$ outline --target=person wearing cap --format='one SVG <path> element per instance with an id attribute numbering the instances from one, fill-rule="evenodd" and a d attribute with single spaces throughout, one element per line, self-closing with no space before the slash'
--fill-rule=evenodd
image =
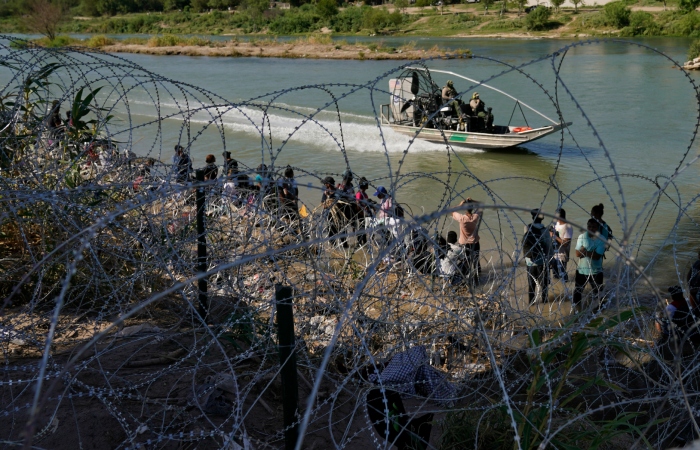
<path id="1" fill-rule="evenodd" d="M 529 303 L 532 304 L 536 301 L 537 293 L 537 288 L 539 285 L 541 292 L 541 298 L 543 302 L 548 302 L 548 289 L 550 281 L 549 276 L 549 263 L 552 256 L 552 243 L 549 232 L 542 223 L 544 216 L 539 209 L 533 209 L 531 212 L 533 223 L 525 227 L 525 235 L 523 239 L 523 244 L 528 276 L 528 293 Z"/>
<path id="2" fill-rule="evenodd" d="M 596 236 L 599 230 L 599 224 L 596 219 L 590 218 L 587 223 L 587 231 L 578 236 L 576 247 L 576 256 L 579 260 L 575 280 L 575 284 L 572 307 L 578 309 L 582 299 L 583 290 L 587 284 L 591 284 L 593 295 L 597 298 L 603 285 L 603 270 L 602 261 L 605 250 L 605 240 L 601 237 Z"/>
<path id="3" fill-rule="evenodd" d="M 452 80 L 448 80 L 446 85 L 442 88 L 442 92 L 441 93 L 443 104 L 446 103 L 457 96 L 457 92 L 455 88 L 454 87 L 453 82 Z"/>
<path id="4" fill-rule="evenodd" d="M 225 150 L 222 154 L 224 160 L 223 164 L 224 172 L 225 174 L 229 174 L 230 169 L 235 169 L 235 170 L 234 174 L 238 172 L 238 162 L 234 159 L 231 156 L 231 152 Z"/>
<path id="5" fill-rule="evenodd" d="M 472 114 L 476 115 L 483 114 L 485 115 L 485 103 L 481 100 L 478 92 L 474 92 L 471 97 L 469 104 L 472 111 Z"/>
<path id="6" fill-rule="evenodd" d="M 377 219 L 383 221 L 390 218 L 394 215 L 393 208 L 393 200 L 384 186 L 378 186 L 374 194 L 375 197 L 379 198 L 380 204 L 377 214 Z"/>
<path id="7" fill-rule="evenodd" d="M 452 213 L 453 219 L 459 223 L 460 232 L 459 239 L 459 244 L 464 247 L 466 258 L 466 264 L 464 276 L 470 284 L 475 285 L 479 284 L 481 270 L 480 261 L 480 240 L 478 232 L 481 220 L 482 212 L 480 209 L 475 210 L 473 204 L 478 202 L 469 197 L 465 200 L 462 200 L 458 206 L 462 206 L 467 205 L 466 214 L 462 214 L 456 211 Z"/>

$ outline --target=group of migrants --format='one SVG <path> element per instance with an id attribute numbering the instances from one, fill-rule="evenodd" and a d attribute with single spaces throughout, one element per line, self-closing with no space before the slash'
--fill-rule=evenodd
<path id="1" fill-rule="evenodd" d="M 532 223 L 525 227 L 522 243 L 527 268 L 528 282 L 528 297 L 531 304 L 537 300 L 538 289 L 543 302 L 548 301 L 548 290 L 550 283 L 550 271 L 555 279 L 561 279 L 564 283 L 569 281 L 567 266 L 570 259 L 571 245 L 573 238 L 573 228 L 566 220 L 566 212 L 562 207 L 555 211 L 556 222 L 547 228 L 542 223 L 544 216 L 538 208 L 531 211 Z M 578 309 L 581 305 L 582 295 L 587 284 L 591 286 L 593 298 L 597 298 L 603 286 L 603 260 L 612 238 L 612 228 L 603 220 L 604 204 L 599 204 L 592 207 L 586 231 L 578 236 L 574 249 L 578 262 L 574 279 L 573 306 Z"/>
<path id="2" fill-rule="evenodd" d="M 354 186 L 354 174 L 346 169 L 339 183 L 330 175 L 321 180 L 322 187 L 321 204 L 328 224 L 325 237 L 348 248 L 347 234 L 355 234 L 358 247 L 367 244 L 369 225 L 382 225 L 384 244 L 394 239 L 403 241 L 384 256 L 383 260 L 388 263 L 410 254 L 411 267 L 419 272 L 439 275 L 449 280 L 451 284 L 467 284 L 474 287 L 480 284 L 481 275 L 479 229 L 483 211 L 476 208 L 480 202 L 468 198 L 457 205 L 463 210 L 453 212 L 452 217 L 459 225 L 459 236 L 453 231 L 448 232 L 446 239 L 441 236 L 434 236 L 435 249 L 425 229 L 406 223 L 403 208 L 397 204 L 384 186 L 378 186 L 373 195 L 377 200 L 372 200 L 368 194 L 369 182 L 362 176 Z M 532 210 L 533 223 L 526 227 L 522 241 L 528 276 L 529 303 L 535 302 L 538 288 L 543 302 L 547 301 L 551 270 L 554 278 L 568 282 L 567 266 L 570 257 L 573 228 L 566 221 L 566 211 L 561 208 L 556 211 L 556 223 L 547 229 L 542 223 L 544 217 L 539 210 Z M 274 180 L 274 174 L 263 164 L 258 166 L 253 180 L 245 173 L 239 170 L 238 163 L 229 152 L 224 152 L 223 172 L 225 176 L 222 194 L 239 206 L 256 201 L 260 198 L 271 198 L 283 219 L 293 221 L 299 218 L 298 188 L 293 169 L 288 165 L 280 179 Z M 590 285 L 596 297 L 603 286 L 602 260 L 612 236 L 612 230 L 602 218 L 605 207 L 600 203 L 592 208 L 587 231 L 578 237 L 575 249 L 579 262 L 576 272 L 573 302 L 579 306 L 585 285 Z M 185 181 L 191 177 L 193 163 L 182 147 L 177 145 L 173 160 L 177 181 Z M 217 180 L 218 174 L 215 155 L 206 155 L 206 165 L 203 169 L 205 181 Z"/>
<path id="3" fill-rule="evenodd" d="M 385 251 L 382 260 L 389 268 L 400 260 L 408 265 L 410 271 L 442 277 L 451 285 L 480 286 L 481 276 L 479 229 L 483 211 L 479 208 L 480 202 L 471 198 L 461 201 L 451 217 L 459 224 L 459 234 L 449 230 L 446 239 L 439 234 L 430 238 L 426 229 L 405 221 L 404 211 L 384 186 L 377 186 L 373 195 L 377 200 L 372 200 L 368 194 L 369 182 L 362 176 L 354 186 L 354 174 L 346 169 L 339 183 L 330 175 L 322 180 L 321 206 L 328 225 L 324 236 L 348 249 L 348 235 L 355 234 L 358 247 L 367 244 L 370 225 L 381 225 L 379 235 Z M 563 208 L 555 210 L 555 221 L 549 226 L 543 225 L 544 215 L 540 209 L 531 210 L 532 222 L 525 226 L 521 242 L 526 267 L 529 303 L 549 302 L 549 288 L 552 278 L 569 283 L 569 270 L 574 232 Z M 604 285 L 603 262 L 613 237 L 612 229 L 603 219 L 604 207 L 603 203 L 592 206 L 586 231 L 577 236 L 573 250 L 577 260 L 573 282 L 572 311 L 580 311 L 587 307 L 583 303 L 585 286 L 589 286 L 592 309 L 601 309 L 607 300 L 601 297 Z M 229 152 L 224 152 L 223 172 L 226 178 L 221 193 L 241 206 L 259 194 L 273 199 L 284 220 L 294 221 L 299 218 L 298 188 L 293 169 L 288 165 L 280 178 L 275 181 L 271 171 L 263 164 L 259 165 L 253 179 L 241 171 Z M 700 316 L 696 301 L 700 286 L 700 254 L 687 275 L 688 291 L 687 297 L 679 285 L 668 288 L 670 299 L 667 306 L 657 318 L 658 346 L 671 352 L 679 352 L 678 341 L 700 342 L 696 321 Z M 173 161 L 178 181 L 188 181 L 192 172 L 192 162 L 181 146 L 176 146 Z M 204 181 L 217 180 L 219 170 L 214 155 L 207 155 L 204 176 Z"/>

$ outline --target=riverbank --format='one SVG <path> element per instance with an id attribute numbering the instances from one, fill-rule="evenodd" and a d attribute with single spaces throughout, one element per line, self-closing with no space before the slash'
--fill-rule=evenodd
<path id="1" fill-rule="evenodd" d="M 272 41 L 268 41 L 263 44 L 247 42 L 231 42 L 218 46 L 175 45 L 154 47 L 146 44 L 127 44 L 117 43 L 100 47 L 102 51 L 114 53 L 133 53 L 155 55 L 172 55 L 226 57 L 259 57 L 282 58 L 333 59 L 344 60 L 416 60 L 428 58 L 445 58 L 467 57 L 471 54 L 467 50 L 455 53 L 442 51 L 436 48 L 426 50 L 422 49 L 380 48 L 375 45 L 323 44 L 307 42 L 291 43 L 284 43 Z"/>
<path id="2" fill-rule="evenodd" d="M 132 53 L 154 55 L 169 55 L 227 57 L 257 57 L 356 60 L 416 60 L 430 58 L 468 58 L 472 53 L 467 49 L 454 49 L 447 51 L 436 46 L 428 49 L 416 47 L 415 42 L 397 47 L 387 46 L 381 43 L 349 43 L 343 40 L 334 40 L 328 35 L 318 35 L 285 41 L 279 41 L 275 39 L 252 39 L 244 42 L 233 36 L 230 40 L 215 40 L 196 37 L 184 37 L 172 35 L 156 36 L 149 39 L 131 38 L 120 40 L 101 35 L 82 40 L 62 35 L 51 41 L 45 38 L 31 41 L 32 45 L 55 48 L 74 47 L 100 50 L 111 53 Z"/>
<path id="3" fill-rule="evenodd" d="M 677 5 L 669 3 L 668 8 L 640 2 L 636 4 L 615 2 L 604 5 L 597 2 L 593 5 L 582 5 L 577 9 L 566 6 L 535 14 L 533 10 L 528 13 L 514 3 L 506 5 L 494 4 L 488 9 L 481 3 L 460 4 L 441 7 L 417 7 L 403 8 L 380 6 L 352 6 L 326 12 L 313 5 L 304 5 L 304 8 L 270 9 L 261 17 L 244 8 L 233 11 L 215 11 L 203 12 L 183 11 L 136 13 L 90 17 L 80 15 L 78 10 L 56 26 L 56 32 L 71 34 L 133 35 L 138 34 L 208 35 L 285 36 L 331 33 L 336 36 L 453 37 L 518 37 L 563 38 L 597 36 L 693 36 L 700 12 L 681 10 Z M 16 17 L 0 19 L 0 33 L 30 33 L 32 28 L 27 22 Z"/>

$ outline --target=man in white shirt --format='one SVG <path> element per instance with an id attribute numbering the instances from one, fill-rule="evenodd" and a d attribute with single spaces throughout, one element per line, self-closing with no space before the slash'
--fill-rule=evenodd
<path id="1" fill-rule="evenodd" d="M 569 260 L 571 241 L 573 237 L 573 228 L 570 224 L 566 223 L 566 213 L 564 209 L 560 208 L 554 213 L 557 218 L 554 228 L 550 230 L 552 241 L 555 248 L 554 256 L 551 261 L 551 267 L 554 278 L 561 279 L 565 282 L 568 282 L 567 264 Z"/>

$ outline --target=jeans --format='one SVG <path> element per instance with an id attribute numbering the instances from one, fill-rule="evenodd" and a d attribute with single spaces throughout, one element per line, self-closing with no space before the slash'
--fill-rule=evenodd
<path id="1" fill-rule="evenodd" d="M 550 282 L 549 277 L 549 267 L 545 264 L 541 265 L 527 266 L 528 282 L 528 295 L 530 304 L 534 303 L 536 299 L 536 290 L 538 285 L 540 286 L 542 294 L 541 298 L 543 302 L 548 302 L 548 287 Z"/>
<path id="2" fill-rule="evenodd" d="M 603 286 L 603 274 L 602 272 L 590 275 L 581 274 L 577 269 L 575 280 L 575 285 L 573 297 L 573 304 L 576 305 L 580 304 L 582 298 L 582 294 L 586 284 L 590 284 L 592 289 L 592 293 L 597 297 Z"/>

